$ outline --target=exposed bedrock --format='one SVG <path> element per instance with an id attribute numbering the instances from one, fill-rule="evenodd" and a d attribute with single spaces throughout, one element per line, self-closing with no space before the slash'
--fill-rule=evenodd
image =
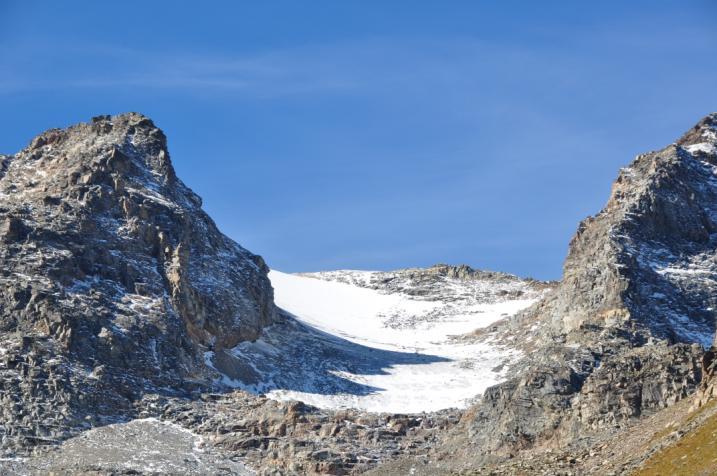
<path id="1" fill-rule="evenodd" d="M 222 234 L 201 207 L 201 199 L 178 179 L 171 163 L 164 134 L 146 116 L 132 113 L 111 117 L 102 115 L 85 124 L 50 130 L 36 137 L 27 148 L 12 156 L 3 156 L 0 183 L 0 381 L 3 418 L 2 445 L 21 444 L 23 439 L 54 438 L 79 425 L 89 425 L 126 410 L 144 392 L 185 392 L 211 384 L 212 376 L 204 361 L 205 351 L 225 348 L 259 336 L 263 328 L 275 321 L 273 294 L 264 261 Z"/>
<path id="2" fill-rule="evenodd" d="M 583 221 L 571 241 L 563 278 L 553 293 L 521 315 L 499 326 L 498 337 L 539 335 L 516 377 L 487 391 L 481 404 L 465 419 L 472 446 L 489 459 L 528 448 L 565 446 L 603 430 L 617 427 L 668 406 L 694 392 L 702 377 L 702 353 L 714 342 L 717 307 L 717 114 L 708 116 L 675 143 L 659 151 L 641 155 L 619 173 L 607 205 L 600 213 Z"/>

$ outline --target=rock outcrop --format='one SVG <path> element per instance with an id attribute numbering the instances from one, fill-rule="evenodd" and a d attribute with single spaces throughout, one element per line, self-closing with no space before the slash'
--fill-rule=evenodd
<path id="1" fill-rule="evenodd" d="M 717 115 L 708 116 L 676 143 L 660 151 L 638 156 L 630 166 L 621 170 L 605 209 L 582 222 L 571 242 L 563 278 L 553 294 L 515 320 L 504 325 L 499 333 L 524 336 L 537 327 L 540 342 L 516 378 L 488 390 L 467 427 L 472 445 L 490 458 L 515 454 L 518 450 L 562 447 L 607 429 L 616 428 L 675 403 L 693 392 L 701 381 L 703 348 L 712 345 L 717 317 L 717 240 Z"/>
<path id="2" fill-rule="evenodd" d="M 692 395 L 700 385 L 704 373 L 714 371 L 703 359 L 704 349 L 713 345 L 717 318 L 717 113 L 706 117 L 675 143 L 661 150 L 638 156 L 631 165 L 621 170 L 604 210 L 582 222 L 570 243 L 562 280 L 546 298 L 521 314 L 497 324 L 477 337 L 519 343 L 527 357 L 513 368 L 514 378 L 486 390 L 480 403 L 465 412 L 461 424 L 449 434 L 428 463 L 413 459 L 378 469 L 378 475 L 409 469 L 416 474 L 440 474 L 479 468 L 500 474 L 564 466 L 554 455 L 587 454 L 595 444 Z M 711 380 L 701 385 L 706 399 L 712 391 Z M 525 467 L 520 462 L 544 462 Z"/>
<path id="3" fill-rule="evenodd" d="M 276 318 L 272 290 L 264 261 L 222 234 L 201 207 L 201 199 L 177 178 L 170 160 L 165 136 L 147 117 L 132 113 L 113 117 L 105 116 L 62 130 L 50 130 L 35 138 L 27 148 L 12 156 L 2 156 L 0 172 L 0 390 L 1 438 L 3 448 L 26 447 L 34 442 L 53 441 L 77 429 L 103 422 L 127 412 L 144 392 L 179 394 L 212 385 L 213 373 L 203 360 L 206 352 L 233 346 L 244 340 L 254 339 Z"/>
<path id="4" fill-rule="evenodd" d="M 427 268 L 410 268 L 391 271 L 373 272 L 343 270 L 313 273 L 302 273 L 303 276 L 349 284 L 376 290 L 388 294 L 403 294 L 418 300 L 449 302 L 468 301 L 478 303 L 498 302 L 518 298 L 532 298 L 541 297 L 544 292 L 554 287 L 557 283 L 540 281 L 529 278 L 525 279 L 506 273 L 474 269 L 466 265 L 457 266 L 442 264 L 438 264 Z M 460 290 L 455 288 L 465 288 Z"/>
<path id="5" fill-rule="evenodd" d="M 717 312 L 717 263 L 714 249 L 717 242 L 717 156 L 715 152 L 717 114 L 707 117 L 677 142 L 660 151 L 641 155 L 628 167 L 622 169 L 615 183 L 608 204 L 599 214 L 582 222 L 571 243 L 562 281 L 554 297 L 543 310 L 557 333 L 568 333 L 587 327 L 629 329 L 635 333 L 633 339 L 658 339 L 670 343 L 683 342 L 710 345 L 714 337 Z"/>
<path id="6" fill-rule="evenodd" d="M 699 388 L 694 397 L 694 403 L 691 409 L 693 411 L 697 411 L 708 403 L 717 399 L 717 349 L 712 347 L 703 354 L 701 365 L 702 379 Z"/>
<path id="7" fill-rule="evenodd" d="M 0 447 L 9 456 L 68 438 L 83 429 L 113 424 L 72 441 L 51 458 L 45 452 L 26 461 L 0 462 L 0 469 L 67 469 L 66 457 L 98 446 L 107 434 L 117 441 L 137 424 L 167 435 L 167 445 L 192 455 L 197 440 L 218 448 L 185 468 L 222 467 L 221 458 L 246 461 L 262 474 L 357 473 L 372 470 L 377 474 L 516 473 L 536 472 L 606 474 L 638 467 L 648 457 L 631 455 L 635 448 L 655 452 L 679 440 L 678 424 L 698 426 L 714 417 L 717 367 L 714 345 L 717 311 L 717 114 L 709 115 L 675 143 L 662 150 L 642 155 L 621 171 L 604 210 L 582 222 L 570 245 L 561 283 L 526 282 L 509 275 L 442 265 L 387 273 L 340 272 L 311 274 L 306 277 L 347 283 L 385 293 L 402 293 L 417 301 L 444 300 L 461 312 L 459 304 L 527 298 L 543 298 L 530 308 L 475 333 L 455 338 L 469 342 L 485 340 L 522 351 L 523 358 L 510 369 L 511 378 L 488 389 L 477 404 L 464 411 L 450 410 L 423 415 L 368 414 L 355 410 L 322 410 L 295 402 L 279 402 L 222 387 L 215 381 L 227 355 L 249 368 L 249 351 L 264 347 L 277 354 L 287 347 L 295 321 L 275 309 L 265 263 L 220 233 L 202 209 L 200 199 L 177 179 L 169 159 L 164 135 L 144 116 L 129 113 L 42 134 L 19 154 L 0 157 Z M 411 319 L 386 321 L 402 330 L 416 323 Z M 308 346 L 297 340 L 290 355 L 300 356 Z M 270 324 L 277 324 L 263 335 L 274 347 L 256 340 Z M 132 418 L 160 418 L 163 423 L 144 419 L 125 426 Z M 318 333 L 304 333 L 303 339 L 321 338 Z M 697 419 L 690 416 L 690 405 L 699 410 Z M 330 354 L 317 353 L 316 359 L 327 361 Z"/>

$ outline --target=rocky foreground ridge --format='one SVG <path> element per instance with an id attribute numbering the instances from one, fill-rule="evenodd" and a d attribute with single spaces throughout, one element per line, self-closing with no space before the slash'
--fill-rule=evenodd
<path id="1" fill-rule="evenodd" d="M 244 462 L 260 474 L 344 474 L 370 471 L 379 474 L 622 474 L 646 468 L 690 432 L 706 428 L 716 415 L 713 353 L 704 351 L 714 342 L 717 301 L 717 113 L 706 117 L 675 143 L 659 151 L 641 155 L 620 172 L 605 209 L 581 223 L 569 249 L 562 280 L 542 300 L 525 311 L 462 338 L 466 340 L 504 342 L 526 356 L 511 367 L 509 380 L 488 389 L 478 403 L 464 411 L 450 410 L 420 415 L 397 415 L 321 410 L 297 402 L 277 402 L 219 385 L 213 355 L 293 324 L 275 308 L 263 261 L 224 237 L 201 209 L 201 201 L 174 176 L 163 135 L 146 117 L 130 113 L 45 133 L 15 156 L 3 156 L 0 182 L 1 252 L 0 325 L 1 446 L 4 456 L 0 468 L 9 473 L 153 472 L 146 467 L 77 458 L 103 441 L 121 441 L 130 446 L 139 425 L 188 457 L 182 470 L 188 474 L 241 474 Z M 512 277 L 498 273 L 490 276 L 465 268 L 440 266 L 426 270 L 405 270 L 366 280 L 359 274 L 324 274 L 318 279 L 353 280 L 353 284 L 383 291 L 408 293 L 420 299 L 447 295 L 439 283 L 446 279 L 494 279 L 510 294 Z M 533 283 L 530 288 L 540 293 L 551 284 Z M 195 453 L 192 444 L 207 449 L 204 457 Z M 92 426 L 105 433 L 81 433 Z"/>

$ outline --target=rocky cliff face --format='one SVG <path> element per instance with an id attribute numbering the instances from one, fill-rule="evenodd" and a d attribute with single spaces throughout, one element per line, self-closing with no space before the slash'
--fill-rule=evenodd
<path id="1" fill-rule="evenodd" d="M 223 235 L 201 208 L 201 199 L 177 178 L 169 158 L 165 135 L 147 118 L 135 113 L 112 117 L 102 116 L 64 130 L 50 130 L 35 138 L 27 148 L 12 156 L 2 156 L 0 172 L 0 410 L 3 422 L 0 435 L 4 448 L 60 437 L 72 428 L 86 426 L 125 411 L 145 391 L 179 393 L 211 384 L 212 374 L 203 361 L 205 351 L 231 347 L 244 340 L 255 339 L 276 316 L 265 262 Z"/>
<path id="2" fill-rule="evenodd" d="M 618 472 L 640 464 L 633 453 L 654 451 L 679 439 L 664 429 L 713 421 L 716 371 L 713 349 L 717 310 L 717 114 L 709 115 L 675 143 L 662 150 L 642 155 L 620 172 L 605 209 L 581 223 L 572 241 L 560 284 L 526 282 L 509 275 L 448 266 L 383 273 L 351 272 L 320 273 L 284 279 L 345 283 L 383 297 L 398 293 L 413 306 L 407 315 L 378 311 L 383 332 L 403 332 L 466 314 L 466 309 L 488 303 L 540 299 L 536 305 L 472 333 L 450 339 L 466 346 L 495 345 L 522 351 L 523 358 L 511 366 L 508 380 L 487 389 L 478 403 L 464 411 L 451 410 L 418 416 L 369 414 L 354 410 L 322 410 L 294 402 L 275 402 L 243 392 L 206 393 L 237 363 L 270 376 L 277 370 L 295 374 L 297 360 L 334 378 L 339 370 L 383 375 L 386 356 L 393 365 L 426 364 L 411 352 L 378 353 L 302 327 L 299 321 L 276 313 L 264 262 L 222 235 L 202 210 L 200 200 L 174 175 L 163 134 L 144 116 L 129 114 L 44 133 L 18 154 L 0 157 L 0 449 L 11 455 L 43 443 L 57 443 L 82 429 L 139 417 L 159 417 L 166 423 L 150 420 L 112 425 L 69 441 L 54 457 L 43 453 L 26 461 L 0 461 L 0 470 L 32 471 L 98 468 L 67 460 L 90 451 L 110 451 L 138 427 L 149 427 L 166 446 L 193 455 L 197 440 L 221 449 L 184 468 L 229 468 L 220 460 L 242 458 L 263 474 L 360 473 L 373 468 L 376 474 L 448 474 L 463 470 L 506 474 L 546 472 L 560 474 Z M 282 388 L 306 382 L 308 373 L 277 381 Z M 167 420 L 193 430 L 193 436 L 166 427 Z M 425 307 L 440 300 L 440 313 Z M 466 357 L 449 355 L 446 365 Z M 321 387 L 329 395 L 339 386 Z M 308 361 L 304 352 L 317 344 Z M 702 412 L 690 417 L 690 405 Z M 120 463 L 101 468 L 113 472 Z"/>
<path id="3" fill-rule="evenodd" d="M 717 115 L 710 115 L 677 142 L 660 151 L 641 155 L 629 166 L 621 170 L 606 206 L 599 214 L 582 222 L 571 244 L 559 290 L 546 308 L 555 331 L 568 333 L 591 325 L 602 328 L 632 328 L 642 338 L 710 345 L 714 337 L 717 312 L 717 264 L 714 250 L 717 240 L 717 159 L 714 145 L 717 141 Z"/>
<path id="4" fill-rule="evenodd" d="M 694 393 L 706 371 L 702 352 L 714 342 L 717 317 L 717 166 L 717 113 L 706 117 L 675 143 L 661 150 L 638 156 L 629 166 L 621 170 L 605 209 L 582 222 L 572 240 L 560 284 L 543 300 L 521 314 L 493 326 L 486 338 L 520 343 L 529 356 L 514 368 L 515 377 L 486 391 L 480 404 L 464 413 L 462 424 L 447 436 L 445 443 L 434 455 L 434 463 L 427 464 L 414 460 L 406 465 L 388 466 L 383 473 L 411 467 L 415 474 L 433 474 L 482 466 L 503 475 L 527 470 L 517 462 L 542 461 L 546 464 L 532 469 L 558 468 L 564 463 L 535 455 L 557 452 L 574 455 L 589 451 L 595 444 Z M 702 385 L 705 398 L 709 398 L 712 388 L 709 383 Z"/>
<path id="5" fill-rule="evenodd" d="M 571 243 L 563 278 L 554 293 L 523 315 L 506 324 L 499 333 L 527 336 L 530 329 L 538 329 L 540 346 L 536 347 L 517 378 L 488 390 L 467 427 L 472 444 L 486 455 L 509 455 L 526 448 L 565 446 L 603 430 L 615 428 L 672 404 L 693 392 L 700 381 L 702 348 L 711 346 L 715 335 L 717 287 L 717 114 L 708 116 L 675 143 L 662 150 L 638 156 L 630 166 L 621 170 L 605 209 L 581 223 Z"/>

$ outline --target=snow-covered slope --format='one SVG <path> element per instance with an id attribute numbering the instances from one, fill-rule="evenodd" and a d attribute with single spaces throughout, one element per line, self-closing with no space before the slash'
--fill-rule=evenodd
<path id="1" fill-rule="evenodd" d="M 224 383 L 284 400 L 294 399 L 325 408 L 356 408 L 377 412 L 413 413 L 466 406 L 490 386 L 506 378 L 507 365 L 519 356 L 516 350 L 496 343 L 458 337 L 489 325 L 530 305 L 545 292 L 546 286 L 507 275 L 472 271 L 462 276 L 449 274 L 454 267 L 438 267 L 421 270 L 404 270 L 391 273 L 352 271 L 295 275 L 272 271 L 270 275 L 277 305 L 290 314 L 285 321 L 266 330 L 262 338 L 253 343 L 245 342 L 220 356 L 209 354 L 207 360 L 225 373 Z"/>

